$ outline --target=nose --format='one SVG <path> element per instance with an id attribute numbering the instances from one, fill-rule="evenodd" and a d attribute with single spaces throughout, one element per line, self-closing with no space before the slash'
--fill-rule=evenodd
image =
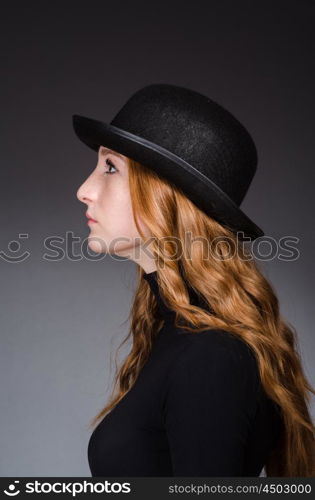
<path id="1" fill-rule="evenodd" d="M 94 184 L 92 175 L 90 175 L 81 185 L 78 189 L 76 193 L 77 199 L 83 203 L 90 203 L 91 201 L 95 201 L 97 194 L 97 192 L 95 184 Z"/>

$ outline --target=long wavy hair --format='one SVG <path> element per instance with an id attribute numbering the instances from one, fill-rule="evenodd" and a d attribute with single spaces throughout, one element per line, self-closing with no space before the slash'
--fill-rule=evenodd
<path id="1" fill-rule="evenodd" d="M 151 235 L 150 249 L 157 262 L 157 278 L 160 289 L 170 308 L 176 312 L 176 326 L 191 325 L 184 327 L 196 333 L 206 329 L 227 330 L 247 343 L 254 353 L 258 362 L 260 377 L 265 392 L 276 404 L 280 412 L 282 425 L 278 440 L 264 466 L 266 476 L 286 476 L 313 477 L 315 470 L 315 430 L 310 413 L 310 393 L 315 394 L 304 373 L 295 328 L 282 318 L 276 293 L 259 268 L 252 255 L 229 228 L 208 216 L 200 210 L 175 186 L 160 177 L 150 169 L 128 158 L 129 182 L 133 212 L 136 226 L 143 241 L 147 240 L 141 229 L 140 220 L 145 223 Z M 117 405 L 134 384 L 151 351 L 152 342 L 164 322 L 158 314 L 156 299 L 143 275 L 143 269 L 139 265 L 137 286 L 128 319 L 130 323 L 129 332 L 117 350 L 131 338 L 133 343 L 130 352 L 118 368 L 116 359 L 116 370 L 113 391 L 106 405 L 93 419 L 89 427 L 94 426 Z M 209 306 L 209 310 L 190 304 L 187 282 Z M 187 242 L 187 232 L 191 238 Z"/>

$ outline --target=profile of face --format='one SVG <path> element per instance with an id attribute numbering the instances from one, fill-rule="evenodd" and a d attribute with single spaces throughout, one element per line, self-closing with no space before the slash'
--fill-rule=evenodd
<path id="1" fill-rule="evenodd" d="M 78 200 L 87 205 L 86 215 L 95 221 L 88 220 L 90 231 L 88 238 L 88 247 L 97 253 L 108 253 L 114 255 L 124 256 L 133 260 L 139 255 L 138 262 L 145 270 L 152 269 L 151 258 L 147 255 L 142 255 L 142 252 L 136 252 L 136 247 L 141 247 L 141 239 L 134 221 L 130 193 L 128 175 L 128 161 L 127 157 L 111 149 L 100 146 L 98 153 L 98 158 L 96 167 L 79 188 L 76 193 Z M 140 219 L 140 227 L 147 236 L 147 229 Z"/>

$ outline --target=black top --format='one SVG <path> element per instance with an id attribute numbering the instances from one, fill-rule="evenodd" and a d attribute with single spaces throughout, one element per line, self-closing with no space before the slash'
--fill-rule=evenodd
<path id="1" fill-rule="evenodd" d="M 157 271 L 143 274 L 157 298 L 159 311 L 165 321 L 155 340 L 148 360 L 141 371 L 135 384 L 111 412 L 103 418 L 91 435 L 88 447 L 88 458 L 92 476 L 102 477 L 137 476 L 206 476 L 210 477 L 259 476 L 265 463 L 265 459 L 279 432 L 279 419 L 277 407 L 266 395 L 262 389 L 256 360 L 253 353 L 245 343 L 228 332 L 221 330 L 207 330 L 195 333 L 174 327 L 175 313 L 166 306 L 157 283 Z M 189 289 L 192 304 L 201 304 L 195 293 Z"/>

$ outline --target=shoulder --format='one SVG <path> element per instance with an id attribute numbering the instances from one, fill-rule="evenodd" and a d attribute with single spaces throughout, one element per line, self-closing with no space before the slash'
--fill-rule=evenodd
<path id="1" fill-rule="evenodd" d="M 253 389 L 258 389 L 259 375 L 257 360 L 250 346 L 242 339 L 229 331 L 223 330 L 206 330 L 202 332 L 180 333 L 177 337 L 177 344 L 176 355 L 171 367 L 171 379 L 183 380 L 188 373 L 194 373 L 194 378 L 207 376 L 218 379 L 223 376 L 225 380 L 233 380 L 243 386 L 248 382 Z"/>
<path id="2" fill-rule="evenodd" d="M 180 333 L 177 336 L 178 349 L 181 354 L 182 359 L 192 359 L 196 357 L 200 359 L 209 357 L 216 358 L 239 361 L 249 365 L 256 364 L 256 361 L 254 353 L 249 345 L 242 339 L 235 334 L 225 330 L 213 329 L 215 330 L 206 330 L 202 332 Z"/>
<path id="3" fill-rule="evenodd" d="M 201 332 L 186 334 L 178 341 L 178 347 L 168 372 L 165 396 L 165 415 L 169 422 L 173 417 L 177 422 L 183 418 L 184 412 L 188 412 L 190 420 L 195 417 L 200 422 L 204 415 L 212 421 L 217 423 L 218 428 L 227 415 L 233 420 L 235 427 L 239 424 L 252 421 L 256 412 L 260 393 L 260 384 L 258 366 L 255 358 L 248 345 L 243 341 L 229 332 L 218 330 L 208 330 Z M 228 423 L 231 427 L 231 419 Z"/>

